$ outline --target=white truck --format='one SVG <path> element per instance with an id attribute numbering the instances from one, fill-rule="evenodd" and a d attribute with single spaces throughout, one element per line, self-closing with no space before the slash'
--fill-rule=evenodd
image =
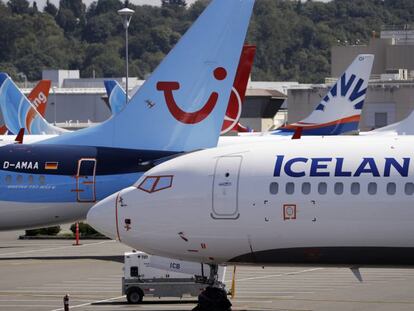
<path id="1" fill-rule="evenodd" d="M 206 282 L 210 273 L 210 269 L 208 265 L 171 259 L 157 256 L 152 256 L 142 252 L 136 251 L 132 252 L 128 252 L 124 254 L 124 275 L 122 279 L 122 294 L 126 295 L 128 303 L 138 303 L 142 302 L 144 296 L 160 297 L 174 297 L 193 296 L 197 297 L 208 285 Z M 219 281 L 224 283 L 225 267 L 219 267 Z"/>

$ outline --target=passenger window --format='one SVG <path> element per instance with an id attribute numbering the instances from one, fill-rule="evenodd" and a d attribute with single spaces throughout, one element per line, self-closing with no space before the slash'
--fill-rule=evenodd
<path id="1" fill-rule="evenodd" d="M 293 182 L 290 182 L 286 184 L 286 193 L 290 195 L 294 193 L 294 190 L 295 186 Z"/>
<path id="2" fill-rule="evenodd" d="M 45 180 L 45 176 L 41 175 L 40 177 L 39 175 L 39 181 L 40 185 L 44 185 L 46 183 Z"/>
<path id="3" fill-rule="evenodd" d="M 22 175 L 18 175 L 16 179 L 17 184 L 22 184 L 23 182 L 23 176 Z"/>
<path id="4" fill-rule="evenodd" d="M 311 184 L 308 182 L 304 182 L 306 183 L 302 183 L 302 193 L 306 195 L 308 195 L 311 191 Z"/>
<path id="5" fill-rule="evenodd" d="M 360 192 L 360 184 L 356 182 L 355 182 L 351 184 L 351 193 L 354 195 L 358 195 Z"/>
<path id="6" fill-rule="evenodd" d="M 34 178 L 33 175 L 29 175 L 28 178 L 28 182 L 31 186 L 34 182 Z"/>
<path id="7" fill-rule="evenodd" d="M 5 180 L 6 184 L 9 185 L 11 184 L 12 180 L 12 176 L 10 175 L 6 175 Z"/>
<path id="8" fill-rule="evenodd" d="M 271 184 L 270 182 L 269 190 L 271 194 L 276 195 L 278 192 L 278 183 L 276 182 L 272 182 Z"/>
<path id="9" fill-rule="evenodd" d="M 387 186 L 387 194 L 392 195 L 394 195 L 396 192 L 396 184 L 394 183 L 388 183 Z"/>
<path id="10" fill-rule="evenodd" d="M 334 187 L 334 191 L 336 195 L 340 195 L 343 194 L 344 187 L 343 183 L 339 182 L 335 183 Z"/>
<path id="11" fill-rule="evenodd" d="M 368 193 L 371 195 L 375 195 L 377 192 L 377 183 L 371 182 L 368 185 Z"/>
<path id="12" fill-rule="evenodd" d="M 405 194 L 408 195 L 413 195 L 414 193 L 414 183 L 406 183 L 405 186 Z"/>
<path id="13" fill-rule="evenodd" d="M 321 182 L 320 184 L 319 182 L 318 189 L 318 193 L 322 195 L 325 195 L 327 192 L 327 184 L 325 182 Z"/>

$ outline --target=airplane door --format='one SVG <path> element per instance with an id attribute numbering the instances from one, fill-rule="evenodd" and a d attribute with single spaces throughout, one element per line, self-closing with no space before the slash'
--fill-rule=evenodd
<path id="1" fill-rule="evenodd" d="M 238 205 L 238 197 L 239 173 L 242 160 L 242 156 L 231 156 L 227 157 L 222 157 L 217 159 L 213 182 L 213 196 L 211 217 L 215 219 L 235 219 L 239 218 Z"/>
<path id="2" fill-rule="evenodd" d="M 96 159 L 92 158 L 86 158 L 78 160 L 78 168 L 76 178 L 76 184 L 77 200 L 80 202 L 96 202 L 95 182 L 96 164 Z"/>

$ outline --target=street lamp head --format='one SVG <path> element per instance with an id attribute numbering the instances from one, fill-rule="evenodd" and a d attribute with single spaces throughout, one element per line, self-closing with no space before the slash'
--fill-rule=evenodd
<path id="1" fill-rule="evenodd" d="M 133 10 L 128 8 L 124 8 L 120 10 L 118 10 L 118 14 L 123 18 L 123 24 L 125 29 L 127 29 L 129 27 L 130 21 L 132 17 L 132 15 L 136 12 Z"/>

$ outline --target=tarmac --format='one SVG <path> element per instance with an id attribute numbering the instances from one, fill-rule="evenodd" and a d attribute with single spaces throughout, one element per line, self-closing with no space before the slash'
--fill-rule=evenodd
<path id="1" fill-rule="evenodd" d="M 81 240 L 82 246 L 73 246 L 70 240 L 17 240 L 17 236 L 23 232 L 0 232 L 0 310 L 9 311 L 29 310 L 34 311 L 56 311 L 63 310 L 63 295 L 70 294 L 70 310 L 110 311 L 139 310 L 164 311 L 191 310 L 196 304 L 196 298 L 176 299 L 158 299 L 145 297 L 142 305 L 129 305 L 121 294 L 122 261 L 124 252 L 131 249 L 115 241 L 107 240 Z M 290 311 L 306 311 L 310 310 L 331 311 L 367 310 L 386 311 L 414 310 L 414 269 L 383 269 L 373 268 L 361 269 L 362 283 L 357 279 L 350 270 L 345 268 L 261 267 L 238 266 L 236 276 L 236 296 L 232 301 L 234 311 L 257 311 L 261 310 Z M 226 280 L 229 287 L 231 283 L 233 267 L 228 266 Z"/>

